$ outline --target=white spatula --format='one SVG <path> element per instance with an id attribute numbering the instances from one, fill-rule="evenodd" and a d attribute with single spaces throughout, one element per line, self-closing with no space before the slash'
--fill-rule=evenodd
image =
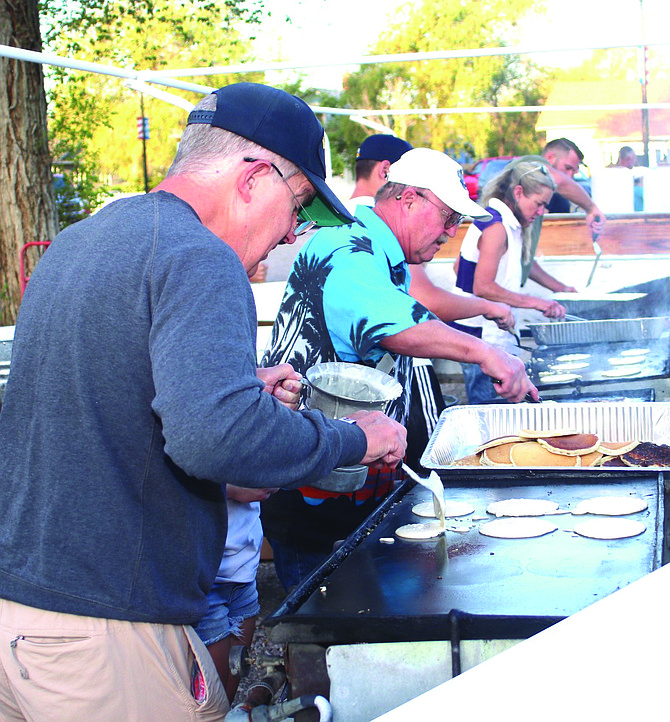
<path id="1" fill-rule="evenodd" d="M 403 462 L 402 468 L 412 479 L 432 492 L 435 513 L 438 519 L 441 523 L 443 529 L 446 528 L 445 513 L 444 488 L 440 479 L 436 472 L 432 471 L 427 479 L 422 478 Z"/>

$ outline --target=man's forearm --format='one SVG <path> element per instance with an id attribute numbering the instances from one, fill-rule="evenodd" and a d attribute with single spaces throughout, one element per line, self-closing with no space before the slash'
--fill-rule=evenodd
<path id="1" fill-rule="evenodd" d="M 479 339 L 471 335 L 455 330 L 436 320 L 431 320 L 419 324 L 394 335 L 387 337 L 379 344 L 389 352 L 422 358 L 443 358 L 460 362 L 480 364 L 484 360 L 487 346 Z"/>
<path id="2" fill-rule="evenodd" d="M 550 172 L 557 185 L 556 191 L 561 195 L 584 210 L 586 213 L 590 213 L 595 207 L 593 200 L 585 190 L 580 185 L 567 175 L 550 167 Z"/>

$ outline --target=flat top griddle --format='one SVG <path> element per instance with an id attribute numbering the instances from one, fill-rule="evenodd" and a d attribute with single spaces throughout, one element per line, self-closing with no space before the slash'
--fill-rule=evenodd
<path id="1" fill-rule="evenodd" d="M 620 386 L 627 382 L 643 379 L 666 378 L 670 373 L 669 347 L 667 338 L 660 341 L 643 341 L 608 343 L 583 345 L 560 345 L 539 347 L 533 350 L 530 359 L 526 365 L 529 378 L 539 388 L 577 387 L 594 384 L 615 383 Z M 601 375 L 604 370 L 611 370 L 618 367 L 609 363 L 610 358 L 621 357 L 621 352 L 640 348 L 649 349 L 649 353 L 644 355 L 644 361 L 635 365 L 642 367 L 640 372 L 631 376 L 609 377 Z M 589 358 L 579 362 L 589 364 L 584 369 L 566 370 L 561 373 L 578 375 L 578 378 L 566 382 L 557 380 L 548 381 L 546 376 L 540 372 L 553 372 L 552 365 L 561 363 L 557 359 L 562 356 L 577 353 L 590 353 Z"/>
<path id="2" fill-rule="evenodd" d="M 517 480 L 482 486 L 448 486 L 446 498 L 473 503 L 476 517 L 487 517 L 486 508 L 491 501 L 510 498 L 553 499 L 561 509 L 573 508 L 579 501 L 596 496 L 633 494 L 645 498 L 648 510 L 628 517 L 642 521 L 648 528 L 638 537 L 614 541 L 592 540 L 572 534 L 573 523 L 586 517 L 569 514 L 548 516 L 560 527 L 556 532 L 536 539 L 504 540 L 484 537 L 470 516 L 446 521 L 448 526 L 475 525 L 468 533 L 448 532 L 445 537 L 422 541 L 395 539 L 393 544 L 382 543 L 381 538 L 392 538 L 399 525 L 421 521 L 411 511 L 412 505 L 429 499 L 424 487 L 404 488 L 374 516 L 383 517 L 363 526 L 318 570 L 296 590 L 265 621 L 273 640 L 287 642 L 341 643 L 446 639 L 452 635 L 457 615 L 460 638 L 524 638 L 585 607 L 661 566 L 663 520 L 662 474 L 653 473 L 639 477 L 612 477 L 603 482 L 546 477 L 519 486 Z"/>

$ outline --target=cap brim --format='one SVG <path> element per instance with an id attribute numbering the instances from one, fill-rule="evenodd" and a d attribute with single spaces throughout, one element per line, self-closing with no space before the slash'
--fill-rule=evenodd
<path id="1" fill-rule="evenodd" d="M 449 204 L 451 209 L 464 216 L 470 217 L 476 220 L 485 221 L 489 221 L 492 219 L 492 215 L 481 206 L 473 201 L 469 197 L 454 205 Z"/>
<path id="2" fill-rule="evenodd" d="M 333 226 L 348 225 L 355 222 L 355 218 L 346 208 L 322 178 L 303 168 L 302 171 L 316 189 L 316 195 L 312 203 L 305 207 L 309 217 L 303 220 L 312 220 L 319 226 Z"/>

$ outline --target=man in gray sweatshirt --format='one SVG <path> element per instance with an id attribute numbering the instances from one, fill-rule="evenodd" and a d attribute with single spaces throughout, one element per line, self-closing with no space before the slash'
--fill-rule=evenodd
<path id="1" fill-rule="evenodd" d="M 218 720 L 227 712 L 228 702 L 209 655 L 190 627 L 207 611 L 207 595 L 222 556 L 226 534 L 225 483 L 251 487 L 296 487 L 315 481 L 340 465 L 398 463 L 405 451 L 404 429 L 379 412 L 355 414 L 355 424 L 327 419 L 319 412 L 296 412 L 279 403 L 295 398 L 296 375 L 288 364 L 256 372 L 256 311 L 248 278 L 276 244 L 295 241 L 300 212 L 323 224 L 338 225 L 352 220 L 326 184 L 322 127 L 302 100 L 266 86 L 242 82 L 216 91 L 194 108 L 168 176 L 152 193 L 115 202 L 58 235 L 32 274 L 17 321 L 11 371 L 0 417 L 0 598 L 0 718 L 66 720 Z"/>

